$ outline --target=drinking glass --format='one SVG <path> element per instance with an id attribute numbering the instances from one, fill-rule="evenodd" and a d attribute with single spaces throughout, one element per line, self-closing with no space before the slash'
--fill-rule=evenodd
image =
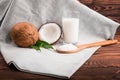
<path id="1" fill-rule="evenodd" d="M 78 42 L 79 32 L 79 13 L 78 12 L 68 11 L 64 11 L 62 15 L 62 23 L 63 37 L 63 43 L 73 43 L 74 44 Z"/>

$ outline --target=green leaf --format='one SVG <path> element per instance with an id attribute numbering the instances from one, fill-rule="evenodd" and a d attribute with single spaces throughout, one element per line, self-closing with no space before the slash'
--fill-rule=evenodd
<path id="1" fill-rule="evenodd" d="M 35 45 L 32 46 L 33 49 L 40 50 L 40 48 L 42 48 L 49 49 L 49 48 L 53 49 L 53 48 L 48 42 L 40 40 L 38 40 Z"/>
<path id="2" fill-rule="evenodd" d="M 39 50 L 41 49 L 37 46 L 30 46 L 34 49 Z"/>
<path id="3" fill-rule="evenodd" d="M 53 49 L 53 47 L 48 43 L 44 41 L 41 41 L 41 47 L 48 49 L 51 48 Z"/>

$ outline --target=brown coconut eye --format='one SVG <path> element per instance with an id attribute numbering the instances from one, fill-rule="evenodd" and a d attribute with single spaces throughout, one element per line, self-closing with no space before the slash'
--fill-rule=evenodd
<path id="1" fill-rule="evenodd" d="M 50 44 L 54 44 L 54 43 L 58 42 L 61 37 L 62 32 L 61 28 L 58 24 L 54 23 L 48 23 L 43 25 L 42 25 L 40 29 L 39 30 L 39 39 L 47 42 Z"/>
<path id="2" fill-rule="evenodd" d="M 26 22 L 21 22 L 16 24 L 15 24 L 12 28 L 10 32 L 10 35 L 15 44 L 21 47 L 29 47 L 33 45 L 37 42 L 38 38 L 38 34 L 39 35 L 37 30 L 35 26 L 33 24 Z"/>

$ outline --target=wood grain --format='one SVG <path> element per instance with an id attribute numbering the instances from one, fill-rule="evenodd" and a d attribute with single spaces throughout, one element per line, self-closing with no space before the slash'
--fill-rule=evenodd
<path id="1" fill-rule="evenodd" d="M 119 27 L 114 38 L 119 40 L 119 43 L 115 45 L 107 46 L 105 46 L 97 50 L 93 56 L 75 73 L 71 78 L 70 80 L 120 80 L 120 29 Z M 120 0 L 78 0 L 82 3 L 102 14 L 120 23 Z M 61 80 L 61 79 L 45 76 L 41 75 L 37 75 L 28 73 L 21 72 L 16 69 L 13 65 L 9 66 L 6 64 L 1 54 L 0 55 L 0 80 Z"/>
<path id="2" fill-rule="evenodd" d="M 80 2 L 86 5 L 92 9 L 102 14 L 107 17 L 108 17 L 114 20 L 115 21 L 120 23 L 120 0 L 79 0 Z"/>

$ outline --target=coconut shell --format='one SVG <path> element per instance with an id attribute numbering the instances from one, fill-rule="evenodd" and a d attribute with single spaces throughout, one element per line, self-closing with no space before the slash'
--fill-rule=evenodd
<path id="1" fill-rule="evenodd" d="M 34 25 L 30 23 L 26 22 L 22 22 L 15 24 L 12 28 L 10 34 L 11 37 L 15 44 L 21 47 L 29 47 L 33 45 L 37 42 L 38 38 L 38 34 L 39 36 L 38 31 Z"/>
<path id="2" fill-rule="evenodd" d="M 54 22 L 49 22 L 47 23 L 46 23 L 42 25 L 41 24 L 41 28 L 40 26 L 38 33 L 39 31 L 39 40 L 42 40 L 47 42 L 52 45 L 57 44 L 55 43 L 59 42 L 60 38 L 61 40 L 62 34 L 62 29 L 60 25 Z M 46 26 L 47 25 L 49 25 L 50 28 L 50 24 L 55 24 L 58 28 L 59 26 L 60 31 L 60 35 L 59 38 L 58 38 L 54 41 L 50 43 L 51 42 L 47 41 L 41 37 L 41 33 L 40 33 L 42 28 Z M 48 32 L 50 30 L 45 30 Z M 55 37 L 50 37 L 53 38 Z M 45 35 L 44 36 L 45 38 Z M 48 36 L 48 35 L 47 34 L 47 36 Z"/>

